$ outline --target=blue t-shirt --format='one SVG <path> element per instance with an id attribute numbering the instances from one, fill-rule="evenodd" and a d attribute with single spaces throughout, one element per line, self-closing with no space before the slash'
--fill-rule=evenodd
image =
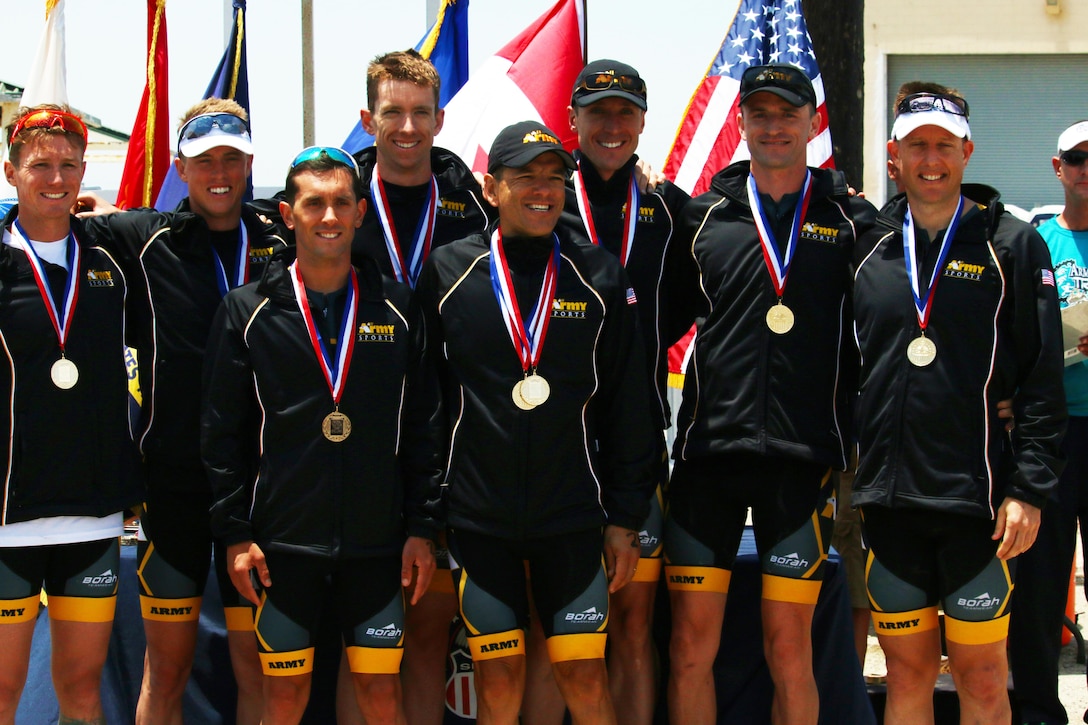
<path id="1" fill-rule="evenodd" d="M 1039 226 L 1038 230 L 1050 250 L 1061 307 L 1067 307 L 1070 296 L 1077 291 L 1088 296 L 1088 231 L 1072 231 L 1061 226 L 1057 217 L 1052 217 Z M 1065 367 L 1064 383 L 1069 415 L 1088 416 L 1088 359 Z"/>

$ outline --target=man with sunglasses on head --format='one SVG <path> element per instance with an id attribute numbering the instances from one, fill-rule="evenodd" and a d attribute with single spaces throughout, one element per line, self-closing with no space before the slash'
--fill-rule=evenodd
<path id="1" fill-rule="evenodd" d="M 435 569 L 434 550 L 446 437 L 439 386 L 426 349 L 425 327 L 408 287 L 383 276 L 371 258 L 352 266 L 352 240 L 366 209 L 355 159 L 339 148 L 311 147 L 293 160 L 280 212 L 297 245 L 275 255 L 261 280 L 228 293 L 213 325 L 206 362 L 202 452 L 215 494 L 212 529 L 227 548 L 228 571 L 237 590 L 257 607 L 256 626 L 265 678 L 263 724 L 299 723 L 308 701 L 317 623 L 328 600 L 332 602 L 346 647 L 356 700 L 368 725 L 405 723 L 399 677 L 405 619 L 404 586 L 413 605 L 423 596 Z"/>
<path id="2" fill-rule="evenodd" d="M 938 605 L 943 605 L 947 651 L 959 698 L 961 722 L 1009 723 L 1006 640 L 1014 575 L 1010 560 L 1033 546 L 1042 508 L 1062 469 L 1059 448 L 1067 417 L 1062 391 L 1062 355 L 1057 293 L 1047 247 L 1034 229 L 1005 212 L 993 187 L 961 183 L 973 149 L 968 106 L 962 95 L 937 83 L 911 82 L 900 88 L 888 150 L 905 193 L 894 197 L 881 211 L 876 226 L 860 238 L 855 255 L 854 328 L 862 360 L 856 424 L 860 455 L 852 502 L 860 508 L 868 548 L 867 583 L 875 629 L 889 664 L 885 723 L 933 722 L 933 693 L 941 651 Z M 1010 438 L 997 412 L 998 401 L 1013 397 L 1017 425 Z"/>
<path id="3" fill-rule="evenodd" d="M 52 672 L 61 722 L 106 723 L 99 692 L 115 612 L 123 511 L 138 505 L 142 495 L 137 456 L 129 431 L 128 380 L 123 351 L 126 322 L 125 299 L 129 281 L 114 257 L 90 239 L 79 220 L 70 217 L 85 169 L 86 126 L 65 107 L 45 105 L 21 109 L 8 129 L 9 159 L 4 162 L 5 177 L 19 197 L 0 225 L 0 328 L 5 360 L 0 385 L 7 393 L 9 413 L 3 416 L 3 440 L 7 442 L 0 534 L 0 646 L 0 722 L 13 723 L 28 669 L 42 590 L 47 594 L 52 648 Z"/>
<path id="4" fill-rule="evenodd" d="M 1080 520 L 1082 536 L 1088 536 L 1088 364 L 1082 357 L 1064 368 L 1065 397 L 1070 417 L 1062 449 L 1067 461 L 1056 488 L 1050 492 L 1034 546 L 1019 557 L 1017 568 L 1017 592 L 1009 632 L 1011 668 L 1022 723 L 1068 723 L 1066 710 L 1058 696 L 1058 669 L 1064 613 L 1068 594 L 1067 583 L 1074 556 L 1077 525 Z M 1051 159 L 1054 172 L 1064 189 L 1064 211 L 1037 227 L 1049 249 L 1061 308 L 1088 300 L 1088 119 L 1069 126 L 1058 138 L 1056 155 Z M 1088 330 L 1084 330 L 1079 350 L 1088 353 Z"/>
<path id="5" fill-rule="evenodd" d="M 243 201 L 252 163 L 253 148 L 245 112 L 235 101 L 212 98 L 196 104 L 181 118 L 175 167 L 190 193 L 173 213 L 142 209 L 120 212 L 96 197 L 88 196 L 98 216 L 84 219 L 88 232 L 116 251 L 134 280 L 134 301 L 140 319 L 135 332 L 143 399 L 138 438 L 147 473 L 147 497 L 138 552 L 141 604 L 147 640 L 144 677 L 136 715 L 140 725 L 181 724 L 182 698 L 193 662 L 202 596 L 213 551 L 209 519 L 211 488 L 199 458 L 200 376 L 211 321 L 224 295 L 232 288 L 259 278 L 269 258 L 286 243 Z M 238 722 L 256 724 L 260 715 L 260 671 L 253 637 L 252 610 L 246 602 L 234 597 L 220 556 L 215 557 L 226 610 L 229 645 L 239 689 Z"/>
<path id="6" fill-rule="evenodd" d="M 812 622 L 830 540 L 830 470 L 845 468 L 855 351 L 848 340 L 850 256 L 858 235 L 870 225 L 875 211 L 866 201 L 850 196 L 842 173 L 807 167 L 807 144 L 821 131 L 815 92 L 804 72 L 787 64 L 748 67 L 741 78 L 738 130 L 752 156 L 715 174 L 709 191 L 690 202 L 680 222 L 684 250 L 670 282 L 672 330 L 683 330 L 700 319 L 679 413 L 665 529 L 665 570 L 672 606 L 668 703 L 671 723 L 699 725 L 718 721 L 712 668 L 719 649 L 731 571 L 750 508 L 762 570 L 762 622 L 765 659 L 775 688 L 770 716 L 775 723 L 816 723 L 821 709 L 813 671 Z"/>

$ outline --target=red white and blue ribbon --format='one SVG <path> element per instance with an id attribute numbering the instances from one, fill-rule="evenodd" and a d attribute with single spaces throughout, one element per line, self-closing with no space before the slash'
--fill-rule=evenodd
<path id="1" fill-rule="evenodd" d="M 63 310 L 58 311 L 52 293 L 48 278 L 44 271 L 41 261 L 17 219 L 11 227 L 12 245 L 24 251 L 27 256 L 36 283 L 55 331 L 62 356 L 78 300 L 81 251 L 73 232 L 69 231 L 67 256 L 68 272 L 64 296 Z"/>
<path id="2" fill-rule="evenodd" d="M 633 172 L 629 183 L 623 234 L 619 258 L 625 268 L 633 248 L 640 196 Z M 592 242 L 597 245 L 601 244 L 592 215 L 592 210 L 580 169 L 574 172 L 573 180 L 579 211 L 585 227 Z"/>
<path id="3" fill-rule="evenodd" d="M 949 223 L 941 243 L 937 260 L 934 266 L 924 297 L 922 293 L 914 223 L 913 218 L 908 205 L 903 224 L 903 240 L 906 269 L 916 309 L 920 329 L 924 332 L 927 327 L 937 284 L 941 274 L 964 207 L 964 198 L 960 196 L 955 213 Z"/>
<path id="4" fill-rule="evenodd" d="M 395 277 L 399 281 L 414 288 L 424 262 L 429 254 L 433 243 L 439 197 L 437 178 L 432 174 L 426 199 L 409 252 L 409 258 L 405 257 L 404 248 L 399 240 L 387 194 L 376 168 L 370 183 L 372 197 L 383 233 Z"/>
<path id="5" fill-rule="evenodd" d="M 490 272 L 492 286 L 500 307 L 508 333 L 525 372 L 535 369 L 538 365 L 551 316 L 551 311 L 557 285 L 560 253 L 558 236 L 553 233 L 554 243 L 553 250 L 545 270 L 539 294 L 529 319 L 524 319 L 520 312 L 503 246 L 501 231 L 497 229 L 491 237 Z"/>
<path id="6" fill-rule="evenodd" d="M 341 399 L 351 360 L 355 342 L 356 316 L 356 306 L 355 301 L 358 295 L 358 282 L 354 268 L 352 268 L 337 340 L 335 359 L 330 358 L 320 332 L 315 323 L 309 305 L 305 286 L 296 262 L 290 265 L 295 298 L 299 308 L 303 315 L 309 336 L 318 361 L 327 381 L 334 403 L 338 405 Z"/>
<path id="7" fill-rule="evenodd" d="M 762 248 L 764 258 L 776 293 L 780 299 L 783 295 L 802 224 L 805 217 L 811 196 L 811 171 L 806 171 L 801 197 L 796 206 L 788 240 L 784 252 L 780 247 L 778 240 L 774 236 L 773 228 L 766 216 L 759 196 L 754 177 L 750 173 L 747 183 L 747 193 L 755 224 Z"/>
<path id="8" fill-rule="evenodd" d="M 217 284 L 221 297 L 226 295 L 230 290 L 243 285 L 249 281 L 249 251 L 248 230 L 243 222 L 240 226 L 238 245 L 236 254 L 235 277 L 233 284 L 228 280 L 225 266 L 219 254 L 213 246 L 212 250 Z"/>

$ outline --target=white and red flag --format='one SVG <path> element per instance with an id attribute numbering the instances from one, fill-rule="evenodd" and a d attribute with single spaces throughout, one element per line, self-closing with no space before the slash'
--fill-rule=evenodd
<path id="1" fill-rule="evenodd" d="M 583 0 L 559 0 L 554 6 L 472 73 L 468 81 L 446 106 L 445 122 L 436 144 L 457 154 L 475 171 L 486 171 L 488 153 L 493 140 L 502 129 L 513 123 L 525 120 L 539 120 L 556 133 L 565 147 L 570 150 L 576 146 L 576 136 L 569 127 L 567 112 L 575 79 L 585 64 L 584 49 L 585 26 Z"/>
<path id="2" fill-rule="evenodd" d="M 741 140 L 736 120 L 739 109 L 739 93 L 741 76 L 748 67 L 772 63 L 790 64 L 804 71 L 812 81 L 817 99 L 817 109 L 821 118 L 821 133 L 808 144 L 808 165 L 816 167 L 833 167 L 831 140 L 823 84 L 803 15 L 800 0 L 742 0 L 724 41 L 711 63 L 706 75 L 690 101 L 664 168 L 665 175 L 694 196 L 706 191 L 713 175 L 735 161 L 749 158 L 747 144 Z"/>

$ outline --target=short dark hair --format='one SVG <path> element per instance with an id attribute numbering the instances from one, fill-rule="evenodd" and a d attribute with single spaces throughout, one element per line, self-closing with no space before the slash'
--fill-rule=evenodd
<path id="1" fill-rule="evenodd" d="M 438 109 L 440 95 L 441 79 L 434 65 L 413 48 L 405 51 L 396 51 L 377 56 L 369 63 L 367 70 L 367 98 L 368 108 L 371 112 L 375 111 L 379 84 L 384 80 L 406 81 L 425 88 L 429 87 L 433 89 L 435 108 Z"/>

